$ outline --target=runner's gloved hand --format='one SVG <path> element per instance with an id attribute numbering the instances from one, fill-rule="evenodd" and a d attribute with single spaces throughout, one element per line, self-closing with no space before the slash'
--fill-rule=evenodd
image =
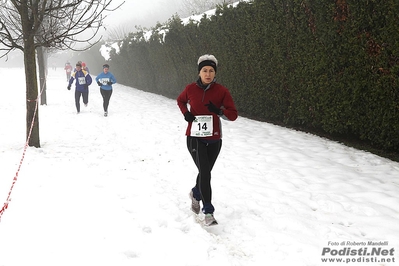
<path id="1" fill-rule="evenodd" d="M 109 81 L 108 80 L 107 85 L 112 85 L 112 83 L 113 82 Z"/>
<path id="2" fill-rule="evenodd" d="M 209 103 L 210 104 L 205 104 L 205 106 L 207 106 L 209 111 L 214 113 L 218 115 L 223 115 L 223 111 L 215 106 L 210 100 Z"/>
<path id="3" fill-rule="evenodd" d="M 67 88 L 69 91 L 71 89 L 71 85 L 68 85 Z"/>
<path id="4" fill-rule="evenodd" d="M 98 86 L 99 86 L 103 85 L 99 82 L 101 81 L 97 81 Z"/>
<path id="5" fill-rule="evenodd" d="M 193 122 L 195 119 L 195 117 L 191 112 L 187 111 L 184 115 L 186 121 L 189 122 Z"/>

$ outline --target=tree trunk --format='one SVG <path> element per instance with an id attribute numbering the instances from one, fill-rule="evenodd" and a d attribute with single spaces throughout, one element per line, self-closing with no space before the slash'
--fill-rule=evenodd
<path id="1" fill-rule="evenodd" d="M 25 41 L 24 48 L 24 64 L 25 68 L 26 88 L 26 111 L 26 139 L 29 140 L 29 146 L 40 147 L 39 128 L 39 113 L 38 106 L 36 111 L 36 106 L 38 99 L 38 90 L 36 68 L 36 62 L 34 40 L 33 34 L 30 36 L 26 36 L 24 40 Z M 34 120 L 32 131 L 29 139 L 29 134 L 32 123 Z"/>
<path id="2" fill-rule="evenodd" d="M 37 53 L 39 72 L 39 77 L 40 81 L 39 92 L 41 92 L 40 96 L 40 104 L 43 105 L 47 105 L 46 89 L 47 65 L 47 61 L 46 59 L 47 55 L 44 47 L 39 47 L 36 49 Z"/>

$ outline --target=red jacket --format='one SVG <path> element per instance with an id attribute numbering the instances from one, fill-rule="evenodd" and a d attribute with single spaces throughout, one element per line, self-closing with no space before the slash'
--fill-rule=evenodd
<path id="1" fill-rule="evenodd" d="M 209 86 L 205 90 L 197 85 L 197 83 L 190 83 L 177 98 L 177 103 L 182 113 L 184 114 L 189 110 L 194 116 L 205 115 L 212 115 L 213 121 L 213 131 L 211 136 L 201 137 L 204 139 L 212 140 L 219 139 L 222 137 L 220 117 L 214 113 L 210 112 L 205 104 L 209 104 L 210 101 L 217 107 L 223 110 L 222 118 L 232 121 L 236 120 L 238 116 L 236 108 L 231 95 L 227 88 L 217 83 L 213 83 Z M 185 135 L 190 136 L 192 127 L 197 127 L 197 121 L 188 123 Z"/>
<path id="2" fill-rule="evenodd" d="M 64 69 L 66 72 L 67 73 L 71 73 L 72 71 L 72 66 L 70 64 L 66 64 L 64 68 Z"/>

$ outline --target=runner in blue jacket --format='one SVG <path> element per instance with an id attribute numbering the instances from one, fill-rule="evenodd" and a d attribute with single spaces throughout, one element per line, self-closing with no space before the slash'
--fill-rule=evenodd
<path id="1" fill-rule="evenodd" d="M 92 84 L 92 79 L 89 73 L 82 69 L 82 65 L 79 61 L 76 65 L 75 71 L 71 74 L 71 77 L 68 84 L 67 89 L 70 90 L 73 82 L 76 78 L 75 87 L 76 87 L 75 92 L 75 103 L 78 115 L 80 112 L 80 98 L 82 95 L 84 105 L 87 106 L 88 102 L 88 97 L 89 93 L 88 86 Z"/>
<path id="2" fill-rule="evenodd" d="M 103 68 L 103 72 L 99 74 L 96 78 L 96 83 L 97 81 L 98 86 L 100 86 L 100 91 L 103 98 L 103 102 L 104 116 L 108 116 L 108 107 L 111 96 L 113 91 L 112 84 L 116 84 L 116 79 L 113 74 L 109 71 L 109 65 L 104 63 Z"/>

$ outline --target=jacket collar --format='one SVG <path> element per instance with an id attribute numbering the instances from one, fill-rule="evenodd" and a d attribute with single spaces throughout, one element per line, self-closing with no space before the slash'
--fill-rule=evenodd
<path id="1" fill-rule="evenodd" d="M 198 86 L 204 90 L 205 90 L 209 89 L 210 86 L 216 82 L 216 78 L 214 78 L 214 79 L 211 83 L 206 85 L 202 83 L 201 78 L 199 77 L 196 82 L 197 86 Z"/>

